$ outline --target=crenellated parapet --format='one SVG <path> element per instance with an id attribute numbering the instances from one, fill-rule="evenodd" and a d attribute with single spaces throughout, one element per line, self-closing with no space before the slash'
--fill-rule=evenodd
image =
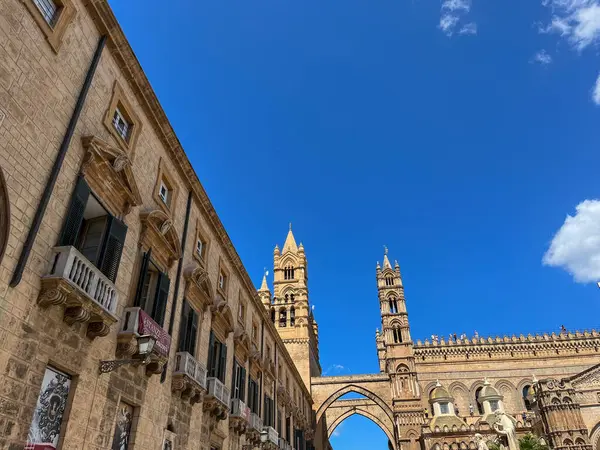
<path id="1" fill-rule="evenodd" d="M 414 349 L 415 358 L 422 361 L 430 360 L 463 359 L 519 357 L 532 357 L 579 353 L 587 354 L 599 352 L 600 346 L 600 332 L 593 330 L 554 333 L 530 334 L 526 335 L 496 336 L 449 339 L 442 338 L 422 341 L 418 339 Z"/>

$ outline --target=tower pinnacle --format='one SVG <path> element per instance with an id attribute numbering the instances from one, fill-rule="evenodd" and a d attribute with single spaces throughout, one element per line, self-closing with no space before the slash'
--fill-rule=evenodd
<path id="1" fill-rule="evenodd" d="M 289 225 L 289 229 L 285 242 L 283 246 L 282 253 L 284 253 L 287 251 L 297 252 L 298 248 L 292 231 L 291 222 Z"/>

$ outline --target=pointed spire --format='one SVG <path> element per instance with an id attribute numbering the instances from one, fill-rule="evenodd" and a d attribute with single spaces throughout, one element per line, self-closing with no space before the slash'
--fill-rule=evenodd
<path id="1" fill-rule="evenodd" d="M 269 288 L 267 283 L 267 279 L 268 271 L 265 271 L 263 277 L 261 286 L 259 290 L 260 291 L 269 291 Z"/>
<path id="2" fill-rule="evenodd" d="M 436 379 L 436 383 L 435 386 L 437 387 L 441 387 L 442 385 L 439 380 L 440 379 Z"/>
<path id="3" fill-rule="evenodd" d="M 391 269 L 391 265 L 389 260 L 388 257 L 388 250 L 387 246 L 384 246 L 384 252 L 383 265 L 384 269 L 387 268 Z"/>
<path id="4" fill-rule="evenodd" d="M 289 226 L 289 230 L 283 247 L 283 252 L 290 251 L 294 252 L 298 251 L 298 249 L 292 230 L 292 225 L 290 222 Z"/>

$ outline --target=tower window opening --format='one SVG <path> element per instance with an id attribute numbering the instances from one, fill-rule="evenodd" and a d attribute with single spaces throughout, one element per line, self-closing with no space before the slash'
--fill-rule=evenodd
<path id="1" fill-rule="evenodd" d="M 392 276 L 386 276 L 385 279 L 385 285 L 388 286 L 393 286 L 394 284 L 394 280 Z"/>
<path id="2" fill-rule="evenodd" d="M 294 268 L 289 266 L 284 268 L 284 280 L 290 280 L 294 279 Z"/>
<path id="3" fill-rule="evenodd" d="M 282 327 L 286 327 L 287 325 L 287 311 L 283 308 L 282 308 L 279 313 L 279 326 Z"/>
<path id="4" fill-rule="evenodd" d="M 395 314 L 399 313 L 398 312 L 398 308 L 397 301 L 395 298 L 393 298 L 389 300 L 389 305 L 390 313 Z"/>
<path id="5" fill-rule="evenodd" d="M 294 294 L 290 294 L 290 300 L 293 304 L 295 300 L 295 298 Z"/>
<path id="6" fill-rule="evenodd" d="M 290 309 L 290 326 L 295 326 L 295 308 L 292 306 Z"/>
<path id="7" fill-rule="evenodd" d="M 398 328 L 394 328 L 393 331 L 393 335 L 394 343 L 402 343 L 402 339 L 401 330 Z"/>
<path id="8" fill-rule="evenodd" d="M 285 298 L 285 302 L 286 304 L 289 300 L 289 297 L 287 293 L 284 298 Z"/>

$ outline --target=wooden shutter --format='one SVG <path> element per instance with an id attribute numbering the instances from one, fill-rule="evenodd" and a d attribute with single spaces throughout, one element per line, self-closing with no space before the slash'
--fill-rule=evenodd
<path id="1" fill-rule="evenodd" d="M 215 356 L 214 352 L 215 342 L 215 338 L 214 333 L 211 329 L 210 333 L 209 344 L 208 363 L 207 361 L 208 371 L 208 377 L 216 377 L 216 365 L 214 360 Z"/>
<path id="2" fill-rule="evenodd" d="M 225 381 L 226 366 L 227 354 L 227 348 L 225 344 L 221 343 L 220 361 L 219 364 L 219 373 L 218 377 L 223 384 Z"/>
<path id="3" fill-rule="evenodd" d="M 180 325 L 179 336 L 178 351 L 188 351 L 187 334 L 188 316 L 190 311 L 190 307 L 187 301 L 185 299 L 182 306 Z"/>
<path id="4" fill-rule="evenodd" d="M 238 364 L 234 357 L 233 365 L 232 378 L 231 398 L 238 398 L 236 394 L 236 389 L 238 386 L 238 375 L 237 377 Z"/>
<path id="5" fill-rule="evenodd" d="M 142 294 L 144 283 L 151 257 L 152 250 L 151 247 L 148 251 L 143 254 L 138 282 L 134 304 L 134 306 L 144 308 L 146 307 L 142 303 Z"/>
<path id="6" fill-rule="evenodd" d="M 61 246 L 72 246 L 76 244 L 84 217 L 84 212 L 90 193 L 90 188 L 81 175 L 77 181 L 74 191 L 72 195 L 71 202 L 63 227 L 59 244 Z"/>
<path id="7" fill-rule="evenodd" d="M 113 282 L 115 281 L 119 267 L 127 231 L 127 226 L 115 217 L 109 216 L 108 221 L 107 230 L 105 234 L 105 239 L 102 247 L 98 266 L 102 272 Z"/>
<path id="8" fill-rule="evenodd" d="M 153 306 L 152 317 L 161 327 L 163 326 L 168 298 L 169 289 L 170 285 L 170 281 L 168 277 L 165 273 L 159 273 L 155 299 L 154 305 Z"/>
<path id="9" fill-rule="evenodd" d="M 241 367 L 241 373 L 240 392 L 239 397 L 242 401 L 246 401 L 245 393 L 246 377 L 246 371 L 245 367 Z"/>
<path id="10" fill-rule="evenodd" d="M 194 356 L 195 356 L 195 349 L 197 341 L 198 328 L 199 316 L 197 312 L 191 307 L 190 308 L 189 316 L 190 320 L 189 335 L 188 352 Z"/>

